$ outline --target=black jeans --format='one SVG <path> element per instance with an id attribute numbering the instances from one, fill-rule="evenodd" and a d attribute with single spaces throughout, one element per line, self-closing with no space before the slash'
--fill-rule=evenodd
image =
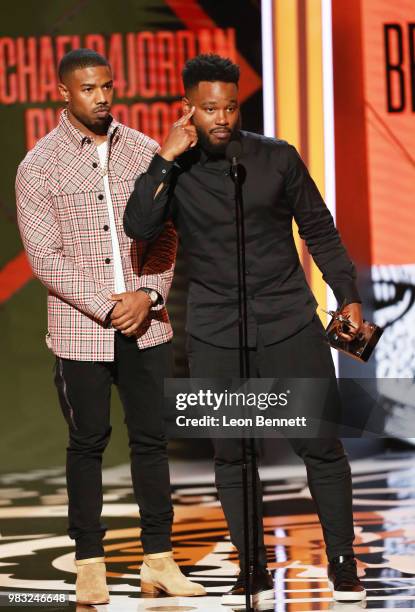
<path id="1" fill-rule="evenodd" d="M 76 541 L 76 559 L 104 556 L 102 541 L 106 528 L 100 520 L 102 509 L 102 455 L 109 441 L 111 432 L 110 417 L 110 400 L 112 383 L 117 385 L 124 410 L 129 439 L 132 481 L 135 495 L 140 511 L 142 544 L 145 554 L 171 550 L 170 538 L 173 513 L 171 499 L 166 437 L 163 432 L 162 412 L 163 394 L 163 379 L 172 375 L 171 347 L 170 343 L 142 350 L 138 349 L 135 340 L 115 332 L 115 358 L 113 362 L 86 362 L 57 358 L 55 380 L 62 410 L 69 427 L 69 440 L 66 469 L 69 504 L 68 510 L 69 526 L 69 536 Z"/>
<path id="2" fill-rule="evenodd" d="M 353 554 L 354 531 L 353 526 L 351 473 L 349 463 L 340 440 L 333 438 L 301 438 L 288 440 L 293 449 L 305 462 L 309 487 L 322 526 L 328 560 L 337 556 Z M 320 321 L 316 315 L 307 326 L 291 337 L 272 345 L 264 346 L 260 337 L 256 349 L 250 350 L 250 373 L 252 377 L 272 377 L 335 378 L 335 371 L 329 347 Z M 213 439 L 215 458 L 215 478 L 219 496 L 228 525 L 232 542 L 238 551 L 240 564 L 243 569 L 244 561 L 242 470 L 242 447 L 240 439 Z M 189 365 L 191 377 L 197 378 L 216 377 L 239 377 L 239 349 L 220 348 L 203 342 L 193 337 L 188 338 Z M 263 536 L 261 483 L 257 472 L 258 565 L 266 567 L 266 553 Z M 335 403 L 339 403 L 339 397 L 334 397 Z M 249 465 L 248 476 L 252 473 Z M 332 408 L 338 410 L 338 404 Z M 253 479 L 249 479 L 249 487 Z"/>

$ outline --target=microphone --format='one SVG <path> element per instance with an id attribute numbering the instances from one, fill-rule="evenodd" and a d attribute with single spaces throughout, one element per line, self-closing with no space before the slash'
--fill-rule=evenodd
<path id="1" fill-rule="evenodd" d="M 231 176 L 237 185 L 239 177 L 238 174 L 238 160 L 242 152 L 242 148 L 241 144 L 239 140 L 231 140 L 228 144 L 226 148 L 225 154 L 227 159 L 231 162 Z"/>
<path id="2" fill-rule="evenodd" d="M 231 140 L 228 144 L 226 148 L 226 158 L 231 162 L 232 166 L 237 165 L 238 159 L 241 155 L 242 151 L 242 147 L 239 140 Z"/>

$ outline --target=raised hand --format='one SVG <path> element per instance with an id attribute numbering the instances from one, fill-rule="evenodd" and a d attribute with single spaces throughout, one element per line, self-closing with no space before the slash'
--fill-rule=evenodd
<path id="1" fill-rule="evenodd" d="M 190 111 L 174 123 L 159 153 L 159 155 L 168 161 L 172 161 L 187 150 L 195 146 L 197 142 L 197 134 L 195 126 L 189 122 L 195 111 L 195 107 L 192 107 Z"/>

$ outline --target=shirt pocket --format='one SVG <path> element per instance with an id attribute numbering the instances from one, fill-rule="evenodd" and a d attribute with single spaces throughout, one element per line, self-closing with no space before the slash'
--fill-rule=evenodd
<path id="1" fill-rule="evenodd" d="M 137 143 L 132 143 L 127 140 L 122 143 L 122 146 L 120 150 L 120 143 L 116 143 L 111 149 L 109 164 L 110 183 L 126 182 L 130 182 L 133 184 L 138 176 L 145 171 L 144 169 L 149 163 L 145 164 L 144 157 L 137 149 Z"/>
<path id="2" fill-rule="evenodd" d="M 62 193 L 53 196 L 55 209 L 59 219 L 61 230 L 64 253 L 73 256 L 75 260 L 93 263 L 101 249 L 97 246 L 110 240 L 110 232 L 103 230 L 109 224 L 108 211 L 104 191 L 92 191 L 88 192 Z"/>

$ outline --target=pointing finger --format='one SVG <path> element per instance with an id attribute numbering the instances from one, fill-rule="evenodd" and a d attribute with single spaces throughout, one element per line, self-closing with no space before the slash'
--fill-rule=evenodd
<path id="1" fill-rule="evenodd" d="M 182 125 L 186 124 L 193 115 L 195 111 L 195 106 L 193 106 L 189 112 L 181 117 L 177 122 L 178 125 Z"/>

